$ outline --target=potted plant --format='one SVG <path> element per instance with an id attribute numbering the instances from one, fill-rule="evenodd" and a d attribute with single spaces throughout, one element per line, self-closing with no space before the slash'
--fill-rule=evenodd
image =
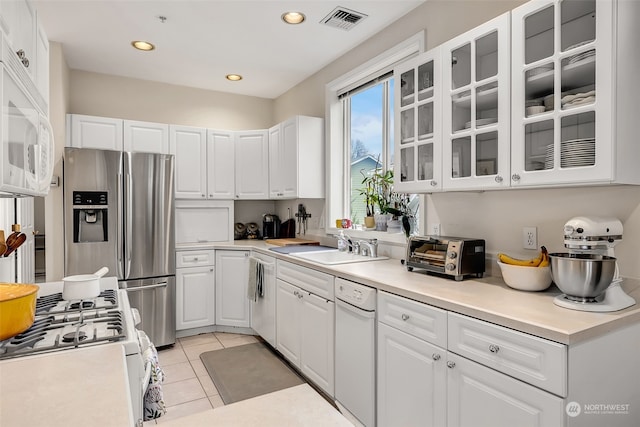
<path id="1" fill-rule="evenodd" d="M 393 192 L 391 196 L 391 204 L 386 211 L 393 215 L 393 219 L 390 221 L 399 221 L 404 233 L 407 238 L 410 236 L 413 223 L 415 220 L 415 208 L 412 208 L 410 203 L 411 201 L 408 194 Z M 393 229 L 397 228 L 392 226 Z"/>
<path id="2" fill-rule="evenodd" d="M 374 201 L 377 206 L 377 213 L 375 216 L 376 230 L 383 231 L 387 231 L 387 223 L 390 218 L 388 208 L 390 207 L 393 184 L 393 170 L 388 170 L 383 172 L 379 167 L 373 171 L 372 177 L 374 184 Z"/>
<path id="3" fill-rule="evenodd" d="M 375 187 L 374 180 L 372 175 L 368 176 L 366 172 L 363 168 L 360 172 L 363 176 L 362 182 L 363 186 L 359 193 L 365 197 L 366 215 L 364 219 L 364 224 L 366 228 L 373 228 L 375 225 L 374 213 L 375 193 Z"/>

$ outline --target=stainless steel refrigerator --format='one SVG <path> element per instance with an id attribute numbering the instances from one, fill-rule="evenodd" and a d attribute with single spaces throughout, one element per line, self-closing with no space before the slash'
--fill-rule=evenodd
<path id="1" fill-rule="evenodd" d="M 93 273 L 103 266 L 109 267 L 109 275 L 116 275 L 122 288 L 127 289 L 130 302 L 140 312 L 141 323 L 138 327 L 145 331 L 157 347 L 175 343 L 175 266 L 174 221 L 174 159 L 172 155 L 144 153 L 136 153 L 80 148 L 64 148 L 64 175 L 65 275 Z"/>

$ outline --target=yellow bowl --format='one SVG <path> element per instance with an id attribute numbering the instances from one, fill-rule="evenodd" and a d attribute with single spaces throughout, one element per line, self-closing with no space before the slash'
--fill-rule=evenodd
<path id="1" fill-rule="evenodd" d="M 515 289 L 529 291 L 541 291 L 547 289 L 552 282 L 551 272 L 549 266 L 543 267 L 539 267 L 519 266 L 501 263 L 499 260 L 497 262 L 501 270 L 503 279 L 508 286 Z"/>
<path id="2" fill-rule="evenodd" d="M 25 331 L 33 324 L 35 316 L 36 301 L 36 297 L 39 286 L 30 284 L 0 283 L 0 341 L 5 340 Z"/>

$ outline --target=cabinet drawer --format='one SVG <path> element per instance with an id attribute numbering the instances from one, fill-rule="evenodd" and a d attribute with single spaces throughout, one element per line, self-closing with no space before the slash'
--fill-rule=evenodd
<path id="1" fill-rule="evenodd" d="M 443 310 L 415 301 L 402 297 L 381 291 L 378 295 L 378 317 L 379 321 L 402 331 L 431 343 L 445 348 L 447 343 L 447 312 Z"/>
<path id="2" fill-rule="evenodd" d="M 186 267 L 205 266 L 211 266 L 215 264 L 215 250 L 197 250 L 193 251 L 176 251 L 176 268 Z"/>
<path id="3" fill-rule="evenodd" d="M 277 278 L 299 287 L 316 295 L 332 301 L 334 300 L 334 276 L 305 267 L 284 261 L 277 260 Z"/>
<path id="4" fill-rule="evenodd" d="M 566 346 L 561 344 L 493 324 L 454 313 L 448 313 L 448 349 L 453 352 L 563 397 L 567 396 L 567 355 Z"/>

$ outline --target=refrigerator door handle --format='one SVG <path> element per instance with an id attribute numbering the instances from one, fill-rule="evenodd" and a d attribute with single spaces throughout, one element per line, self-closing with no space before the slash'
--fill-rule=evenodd
<path id="1" fill-rule="evenodd" d="M 145 285 L 137 287 L 130 287 L 126 288 L 127 292 L 131 292 L 147 290 L 157 288 L 167 287 L 169 283 L 165 282 L 164 282 L 152 285 Z"/>
<path id="2" fill-rule="evenodd" d="M 125 197 L 126 203 L 125 210 L 126 208 L 125 239 L 125 248 L 126 266 L 125 277 L 129 277 L 131 272 L 132 244 L 132 237 L 133 209 L 132 178 L 129 172 L 125 173 L 126 185 L 126 192 Z"/>
<path id="3" fill-rule="evenodd" d="M 117 230 L 116 237 L 118 264 L 118 269 L 121 270 L 123 267 L 122 251 L 123 245 L 123 232 L 122 228 L 123 220 L 123 202 L 122 198 L 123 190 L 123 186 L 122 182 L 123 176 L 121 173 L 118 173 L 117 186 Z M 123 271 L 122 271 L 118 271 L 118 278 L 124 278 Z"/>

